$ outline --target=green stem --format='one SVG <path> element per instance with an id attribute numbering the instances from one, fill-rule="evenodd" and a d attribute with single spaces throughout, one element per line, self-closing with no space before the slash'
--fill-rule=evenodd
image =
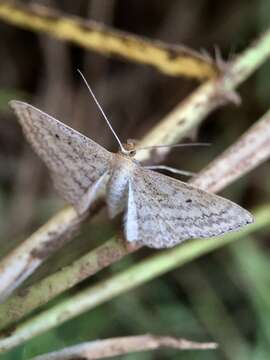
<path id="1" fill-rule="evenodd" d="M 18 292 L 18 294 L 10 298 L 4 303 L 0 304 L 0 328 L 2 329 L 21 318 L 25 316 L 36 308 L 47 303 L 53 298 L 65 291 L 71 288 L 82 281 L 86 278 L 96 273 L 105 267 L 118 260 L 130 252 L 123 240 L 113 238 L 95 249 L 87 253 L 78 260 L 70 265 L 65 267 L 53 274 L 48 276 L 27 289 Z"/>
<path id="2" fill-rule="evenodd" d="M 0 341 L 0 351 L 2 352 L 12 348 L 35 336 L 60 324 L 111 299 L 120 294 L 136 287 L 158 276 L 195 259 L 202 255 L 219 248 L 229 243 L 237 240 L 269 225 L 270 211 L 270 205 L 260 209 L 255 212 L 256 222 L 252 225 L 248 226 L 238 233 L 230 233 L 220 239 L 212 238 L 205 240 L 198 240 L 187 242 L 175 248 L 158 253 L 120 273 L 113 276 L 109 279 L 101 282 L 84 290 L 71 298 L 64 300 L 58 304 L 25 322 L 20 325 L 7 336 Z"/>

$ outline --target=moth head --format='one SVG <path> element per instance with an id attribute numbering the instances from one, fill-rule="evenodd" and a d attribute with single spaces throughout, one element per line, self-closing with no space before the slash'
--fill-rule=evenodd
<path id="1" fill-rule="evenodd" d="M 127 142 L 122 144 L 123 148 L 124 149 L 120 149 L 120 152 L 124 155 L 126 155 L 130 157 L 134 157 L 136 154 L 135 141 L 130 139 L 128 139 Z"/>

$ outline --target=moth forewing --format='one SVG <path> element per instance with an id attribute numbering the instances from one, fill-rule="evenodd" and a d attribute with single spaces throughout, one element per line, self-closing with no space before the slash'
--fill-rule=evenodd
<path id="1" fill-rule="evenodd" d="M 183 182 L 138 166 L 130 182 L 130 187 L 128 205 L 125 224 L 126 236 L 129 241 L 134 241 L 134 234 L 135 228 L 139 242 L 151 247 L 158 248 L 171 247 L 187 239 L 211 237 L 221 235 L 227 232 L 240 229 L 243 226 L 253 222 L 253 217 L 249 212 L 236 204 L 219 196 L 203 191 Z M 129 225 L 134 222 L 134 226 Z"/>
<path id="2" fill-rule="evenodd" d="M 134 200 L 134 197 L 131 180 L 129 183 L 128 195 L 128 199 L 127 206 L 124 219 L 124 228 L 126 239 L 130 242 L 138 242 L 140 238 L 139 234 L 138 223 L 138 215 L 137 213 L 139 210 Z"/>
<path id="3" fill-rule="evenodd" d="M 91 205 L 97 201 L 97 200 L 105 197 L 106 195 L 107 186 L 108 182 L 110 176 L 109 171 L 106 171 L 101 177 L 96 180 L 93 184 L 80 199 L 80 200 L 75 203 L 74 206 L 75 209 L 79 215 L 82 214 L 82 215 L 88 212 L 91 207 Z"/>
<path id="4" fill-rule="evenodd" d="M 92 140 L 83 135 L 77 131 L 57 120 L 51 116 L 28 104 L 23 102 L 13 100 L 9 104 L 16 114 L 26 137 L 31 144 L 36 153 L 40 156 L 50 171 L 55 186 L 60 195 L 68 202 L 77 208 L 83 197 L 102 175 L 110 168 L 110 164 L 112 160 L 112 154 Z"/>

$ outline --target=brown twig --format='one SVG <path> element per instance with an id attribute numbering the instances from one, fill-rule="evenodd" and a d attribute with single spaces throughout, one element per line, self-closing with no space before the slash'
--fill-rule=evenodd
<path id="1" fill-rule="evenodd" d="M 3 302 L 7 296 L 11 293 L 27 278 L 43 263 L 43 261 L 70 239 L 77 231 L 80 225 L 87 215 L 78 216 L 73 208 L 70 207 L 63 210 L 29 237 L 26 241 L 21 244 L 10 253 L 0 264 L 0 302 Z M 101 205 L 97 204 L 92 213 L 94 214 Z"/>
<path id="2" fill-rule="evenodd" d="M 8 23 L 27 29 L 34 31 L 42 32 L 59 39 L 69 41 L 87 49 L 109 56 L 114 56 L 121 57 L 140 64 L 150 65 L 162 72 L 171 76 L 180 76 L 193 77 L 198 79 L 213 78 L 220 72 L 215 63 L 206 57 L 184 46 L 176 46 L 164 44 L 159 41 L 152 41 L 148 39 L 115 30 L 93 21 L 87 21 L 77 17 L 67 16 L 59 12 L 40 5 L 30 6 L 24 6 L 17 2 L 2 1 L 0 5 L 0 19 Z"/>
<path id="3" fill-rule="evenodd" d="M 269 158 L 270 150 L 270 110 L 268 110 L 261 119 L 252 126 L 246 133 L 242 135 L 236 143 L 231 146 L 200 172 L 196 177 L 192 179 L 192 184 L 208 191 L 213 192 L 218 192 L 236 179 L 250 171 Z"/>
<path id="4" fill-rule="evenodd" d="M 206 343 L 201 343 L 190 341 L 185 339 L 166 336 L 159 336 L 149 334 L 143 335 L 125 337 L 121 337 L 94 341 L 80 344 L 55 352 L 35 357 L 31 360 L 61 360 L 88 359 L 90 360 L 107 358 L 119 355 L 122 355 L 134 352 L 138 352 L 163 348 L 171 348 L 179 350 L 211 350 L 215 349 L 219 346 L 214 342 Z"/>

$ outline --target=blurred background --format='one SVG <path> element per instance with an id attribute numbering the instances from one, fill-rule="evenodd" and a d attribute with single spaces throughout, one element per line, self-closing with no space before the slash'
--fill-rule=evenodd
<path id="1" fill-rule="evenodd" d="M 122 141 L 128 138 L 139 139 L 183 99 L 198 86 L 198 82 L 190 79 L 168 77 L 152 68 L 117 59 L 110 59 L 43 35 L 20 29 L 0 22 L 0 258 L 46 221 L 65 205 L 54 191 L 46 168 L 29 147 L 14 116 L 6 104 L 10 99 L 19 99 L 29 102 L 90 137 L 111 151 L 117 150 L 117 144 L 97 110 L 76 70 L 81 68 Z M 270 309 L 269 234 L 266 230 L 253 238 L 246 238 L 171 272 L 57 328 L 0 357 L 0 359 L 27 359 L 31 356 L 87 340 L 145 333 L 168 334 L 196 341 L 216 341 L 221 345 L 218 351 L 179 352 L 167 350 L 125 356 L 120 359 L 270 359 Z M 70 14 L 99 21 L 115 28 L 170 43 L 186 45 L 198 51 L 205 48 L 212 56 L 216 45 L 225 59 L 230 59 L 247 47 L 258 35 L 270 25 L 270 2 L 266 0 L 234 1 L 218 2 L 211 0 L 144 1 L 132 0 L 79 0 L 41 1 L 23 2 L 47 5 Z M 238 89 L 242 99 L 242 106 L 229 105 L 216 111 L 204 121 L 203 125 L 189 136 L 189 140 L 210 142 L 212 146 L 207 148 L 174 149 L 166 160 L 166 165 L 197 172 L 234 141 L 270 107 L 270 63 L 267 63 Z M 69 244 L 57 254 L 32 277 L 31 282 L 62 266 L 103 241 L 114 232 L 115 224 L 108 223 L 106 213 L 102 212 L 93 223 L 84 226 L 80 235 Z M 270 173 L 269 164 L 265 164 L 232 185 L 222 194 L 250 210 L 269 202 L 270 186 L 269 179 Z M 138 253 L 128 257 L 79 286 L 83 287 L 136 262 L 154 251 L 143 249 Z M 73 290 L 63 296 L 71 296 Z"/>

